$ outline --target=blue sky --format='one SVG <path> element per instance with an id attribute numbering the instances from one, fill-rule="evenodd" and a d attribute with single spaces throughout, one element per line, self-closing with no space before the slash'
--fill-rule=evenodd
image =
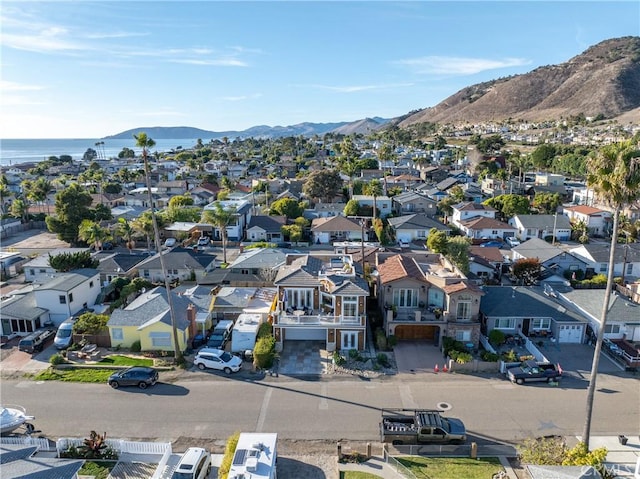
<path id="1" fill-rule="evenodd" d="M 541 66 L 565 62 L 604 39 L 640 34 L 640 1 L 504 2 L 416 1 L 412 2 L 362 1 L 285 2 L 145 1 L 63 1 L 41 2 L 3 0 L 1 12 L 0 138 L 98 138 L 134 128 L 157 126 L 189 126 L 216 131 L 241 130 L 257 125 L 291 125 L 303 122 L 353 121 L 374 116 L 389 118 L 434 105 L 468 85 L 510 75 L 524 73 Z"/>

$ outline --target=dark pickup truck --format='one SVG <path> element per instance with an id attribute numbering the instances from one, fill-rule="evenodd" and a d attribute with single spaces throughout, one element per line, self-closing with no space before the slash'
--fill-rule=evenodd
<path id="1" fill-rule="evenodd" d="M 542 363 L 531 360 L 527 360 L 522 362 L 519 366 L 508 368 L 506 374 L 510 381 L 519 384 L 536 381 L 541 382 L 557 382 L 562 374 L 562 370 L 559 364 L 558 365 L 550 363 Z"/>
<path id="2" fill-rule="evenodd" d="M 382 409 L 382 420 L 380 424 L 381 442 L 390 443 L 394 445 L 409 445 L 431 443 L 464 443 L 466 439 L 466 432 L 464 424 L 459 419 L 442 417 L 440 410 L 386 409 Z"/>

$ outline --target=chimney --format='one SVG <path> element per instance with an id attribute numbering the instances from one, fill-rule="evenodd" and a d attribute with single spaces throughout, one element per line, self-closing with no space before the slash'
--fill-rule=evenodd
<path id="1" fill-rule="evenodd" d="M 187 319 L 189 322 L 189 337 L 192 338 L 197 334 L 196 313 L 196 308 L 190 303 L 187 309 Z"/>

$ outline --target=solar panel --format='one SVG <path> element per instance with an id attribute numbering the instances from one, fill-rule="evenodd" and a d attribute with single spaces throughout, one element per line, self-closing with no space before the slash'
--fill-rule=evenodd
<path id="1" fill-rule="evenodd" d="M 235 451 L 235 454 L 233 460 L 233 465 L 239 466 L 244 464 L 247 453 L 247 449 L 239 449 Z"/>

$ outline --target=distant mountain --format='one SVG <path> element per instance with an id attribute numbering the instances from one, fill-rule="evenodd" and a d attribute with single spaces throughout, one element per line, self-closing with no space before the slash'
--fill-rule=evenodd
<path id="1" fill-rule="evenodd" d="M 539 120 L 555 120 L 572 116 L 615 118 L 640 118 L 640 37 L 633 36 L 607 40 L 591 47 L 581 54 L 564 63 L 540 67 L 528 73 L 476 84 L 463 89 L 433 107 L 410 113 L 394 121 L 401 127 L 423 122 L 442 123 L 497 121 L 509 119 L 534 121 Z"/>
<path id="2" fill-rule="evenodd" d="M 240 131 L 228 131 L 218 132 L 183 126 L 177 127 L 141 127 L 129 130 L 113 135 L 105 137 L 104 139 L 130 139 L 133 135 L 143 131 L 152 139 L 195 139 L 199 138 L 206 142 L 211 139 L 220 139 L 226 137 L 230 139 L 251 137 L 258 138 L 275 138 L 293 136 L 300 136 L 311 137 L 315 135 L 322 136 L 327 133 L 340 133 L 344 134 L 357 133 L 367 134 L 380 128 L 391 120 L 376 117 L 352 122 L 318 123 L 311 123 L 307 122 L 289 126 L 270 126 L 264 125 L 256 126 Z"/>

